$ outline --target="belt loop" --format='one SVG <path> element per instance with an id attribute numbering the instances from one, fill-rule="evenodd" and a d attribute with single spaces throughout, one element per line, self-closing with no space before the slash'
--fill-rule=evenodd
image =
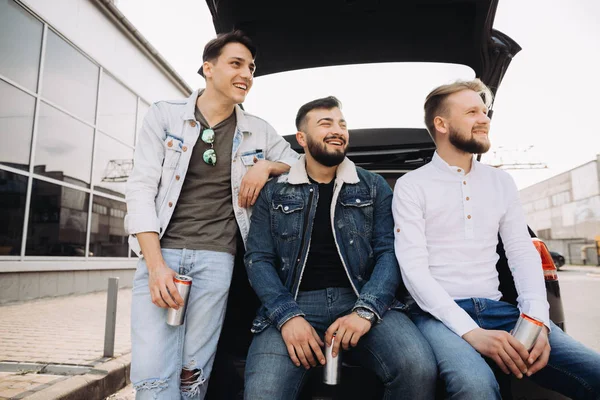
<path id="1" fill-rule="evenodd" d="M 330 288 L 325 288 L 328 305 L 329 306 L 331 306 L 335 299 L 335 296 L 333 292 L 334 289 Z"/>
<path id="2" fill-rule="evenodd" d="M 185 268 L 184 270 L 186 251 L 184 247 L 181 251 L 179 264 L 178 273 L 182 275 L 185 275 L 186 273 Z"/>
<path id="3" fill-rule="evenodd" d="M 486 307 L 485 299 L 479 298 L 473 298 L 473 300 L 475 308 L 476 313 L 478 313 L 483 311 L 487 308 Z"/>

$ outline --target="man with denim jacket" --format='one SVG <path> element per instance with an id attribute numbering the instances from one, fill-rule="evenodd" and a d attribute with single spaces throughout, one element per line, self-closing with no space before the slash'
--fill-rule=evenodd
<path id="1" fill-rule="evenodd" d="M 255 204 L 245 258 L 249 280 L 262 303 L 252 329 L 255 335 L 247 357 L 245 399 L 293 399 L 297 397 L 312 367 L 326 363 L 323 351 L 324 341 L 331 345 L 334 334 L 333 355 L 339 354 L 341 345 L 347 352 L 346 356 L 375 372 L 385 386 L 385 398 L 433 399 L 437 371 L 431 350 L 417 329 L 403 312 L 404 306 L 396 300 L 395 293 L 400 283 L 400 275 L 394 253 L 391 209 L 392 191 L 382 177 L 357 167 L 345 156 L 349 138 L 347 127 L 338 100 L 333 96 L 309 102 L 300 108 L 296 120 L 298 143 L 304 148 L 305 156 L 292 166 L 289 173 L 267 183 Z"/>
<path id="2" fill-rule="evenodd" d="M 152 105 L 140 131 L 135 153 L 134 168 L 128 181 L 126 228 L 129 234 L 131 247 L 141 258 L 134 278 L 132 308 L 132 356 L 131 377 L 138 399 L 204 399 L 224 316 L 228 292 L 231 279 L 238 234 L 246 241 L 249 226 L 250 210 L 268 177 L 286 172 L 298 156 L 267 122 L 243 111 L 238 105 L 243 102 L 253 82 L 255 48 L 240 31 L 220 35 L 205 46 L 200 74 L 206 79 L 206 89 L 194 92 L 186 101 L 161 101 Z M 173 279 L 176 274 L 189 275 L 193 281 L 188 301 L 184 325 L 173 327 L 166 324 L 167 308 L 177 309 L 183 305 L 183 300 L 175 288 Z"/>

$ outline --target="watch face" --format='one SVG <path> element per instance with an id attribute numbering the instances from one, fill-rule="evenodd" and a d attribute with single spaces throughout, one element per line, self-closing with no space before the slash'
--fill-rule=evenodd
<path id="1" fill-rule="evenodd" d="M 374 313 L 368 310 L 360 309 L 358 309 L 357 312 L 358 315 L 363 318 L 366 319 L 372 323 L 374 322 L 375 318 L 375 317 Z"/>

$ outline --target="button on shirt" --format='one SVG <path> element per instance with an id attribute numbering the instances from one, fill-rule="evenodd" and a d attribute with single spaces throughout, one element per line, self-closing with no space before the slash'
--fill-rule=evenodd
<path id="1" fill-rule="evenodd" d="M 549 325 L 548 306 L 540 257 L 531 240 L 514 181 L 505 171 L 496 169 L 473 160 L 471 170 L 467 175 L 460 167 L 448 165 L 436 152 L 430 163 L 401 177 L 397 182 L 394 190 L 393 211 L 395 223 L 395 248 L 405 285 L 421 309 L 431 314 L 460 336 L 478 327 L 468 314 L 456 304 L 454 300 L 479 297 L 497 300 L 501 298 L 496 263 L 499 257 L 496 252 L 499 232 L 502 238 L 509 264 L 519 296 L 517 300 L 521 311 Z"/>

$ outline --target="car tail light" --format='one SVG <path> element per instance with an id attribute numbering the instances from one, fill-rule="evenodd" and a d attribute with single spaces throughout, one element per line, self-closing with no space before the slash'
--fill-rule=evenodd
<path id="1" fill-rule="evenodd" d="M 558 280 L 557 270 L 553 261 L 550 253 L 548 249 L 543 241 L 537 238 L 532 238 L 533 243 L 541 257 L 543 273 L 546 281 L 554 281 Z"/>

